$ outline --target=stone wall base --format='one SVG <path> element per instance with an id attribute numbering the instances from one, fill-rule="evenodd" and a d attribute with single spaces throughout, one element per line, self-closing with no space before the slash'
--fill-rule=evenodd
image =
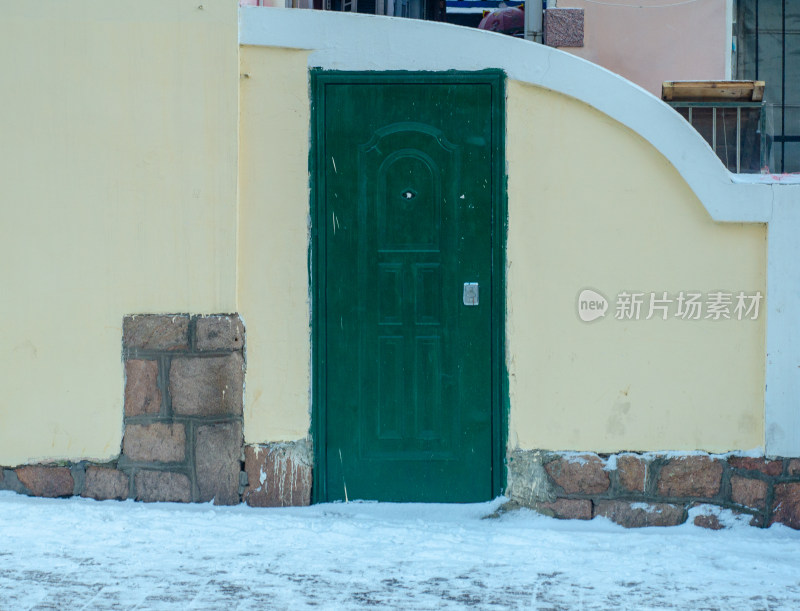
<path id="1" fill-rule="evenodd" d="M 686 521 L 692 508 L 699 506 L 714 506 L 730 510 L 753 525 L 765 527 L 777 522 L 800 530 L 800 458 L 768 459 L 728 455 L 692 454 L 645 454 L 625 453 L 603 456 L 591 453 L 532 451 L 516 450 L 510 454 L 508 462 L 508 495 L 513 502 L 555 517 L 569 519 L 590 519 L 600 514 L 625 527 L 678 525 Z M 713 516 L 697 514 L 694 518 L 695 525 L 718 529 L 722 524 Z"/>
<path id="2" fill-rule="evenodd" d="M 27 465 L 14 468 L 0 468 L 0 489 L 38 497 L 61 498 L 76 496 L 98 500 L 133 500 L 149 502 L 213 502 L 218 505 L 232 505 L 244 502 L 254 507 L 310 506 L 312 475 L 312 446 L 308 440 L 244 446 L 243 463 L 239 461 L 241 442 L 240 425 L 214 425 L 198 429 L 198 442 L 193 452 L 195 458 L 192 466 L 183 465 L 155 464 L 146 468 L 131 465 L 124 456 L 106 463 L 95 463 L 88 461 Z"/>

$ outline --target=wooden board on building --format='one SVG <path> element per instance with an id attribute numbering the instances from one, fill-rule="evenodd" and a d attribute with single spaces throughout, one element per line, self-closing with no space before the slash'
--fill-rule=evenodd
<path id="1" fill-rule="evenodd" d="M 765 81 L 668 81 L 662 83 L 662 100 L 669 101 L 747 101 L 758 102 L 763 100 Z"/>

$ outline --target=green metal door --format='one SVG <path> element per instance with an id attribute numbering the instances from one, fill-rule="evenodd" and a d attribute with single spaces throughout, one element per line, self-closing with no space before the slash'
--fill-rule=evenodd
<path id="1" fill-rule="evenodd" d="M 322 249 L 317 276 L 317 385 L 321 387 L 315 397 L 325 408 L 317 430 L 318 457 L 317 500 L 373 499 L 386 501 L 467 502 L 487 500 L 496 494 L 496 423 L 493 378 L 493 340 L 498 332 L 493 255 L 498 184 L 498 75 L 358 75 L 325 72 L 316 76 L 317 248 Z"/>

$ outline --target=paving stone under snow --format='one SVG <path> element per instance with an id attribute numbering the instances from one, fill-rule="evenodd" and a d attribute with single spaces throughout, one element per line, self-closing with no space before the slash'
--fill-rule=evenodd
<path id="1" fill-rule="evenodd" d="M 476 505 L 405 505 L 366 503 L 332 504 L 300 508 L 263 509 L 204 505 L 151 504 L 83 499 L 41 499 L 0 491 L 0 609 L 182 610 L 187 609 L 357 609 L 371 607 L 399 609 L 752 609 L 800 609 L 800 532 L 778 525 L 765 530 L 742 525 L 729 513 L 700 508 L 691 511 L 717 511 L 719 521 L 733 528 L 711 532 L 688 524 L 670 528 L 624 529 L 601 517 L 590 521 L 560 521 L 520 509 L 488 520 L 500 501 Z"/>

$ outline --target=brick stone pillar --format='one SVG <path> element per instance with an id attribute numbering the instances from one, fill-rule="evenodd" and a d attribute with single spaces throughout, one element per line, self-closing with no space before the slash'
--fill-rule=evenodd
<path id="1" fill-rule="evenodd" d="M 126 374 L 123 446 L 117 469 L 127 478 L 130 497 L 143 501 L 206 502 L 213 500 L 215 504 L 236 504 L 240 502 L 243 477 L 243 434 L 242 430 L 245 332 L 241 319 L 236 315 L 193 316 L 179 315 L 139 315 L 126 317 L 123 322 L 123 352 Z"/>

